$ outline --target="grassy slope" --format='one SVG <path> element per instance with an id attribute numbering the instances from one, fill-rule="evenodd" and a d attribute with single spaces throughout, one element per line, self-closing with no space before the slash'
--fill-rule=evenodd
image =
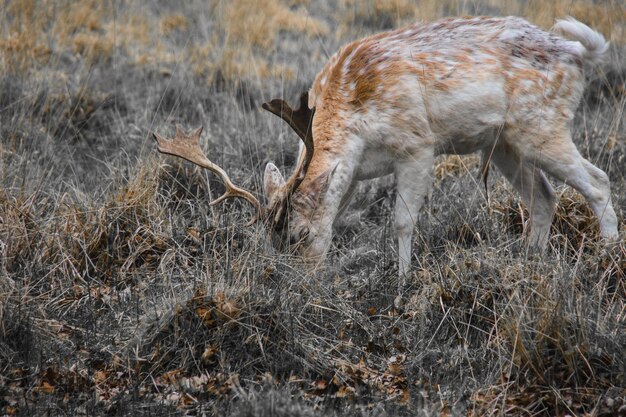
<path id="1" fill-rule="evenodd" d="M 240 183 L 259 191 L 262 168 L 271 159 L 287 170 L 294 162 L 298 139 L 276 118 L 259 110 L 261 102 L 279 95 L 293 102 L 332 52 L 346 41 L 411 20 L 470 13 L 520 14 L 547 28 L 555 17 L 572 14 L 601 30 L 614 41 L 609 64 L 590 73 L 591 82 L 575 125 L 575 139 L 582 153 L 609 174 L 622 231 L 626 202 L 626 132 L 624 128 L 624 13 L 617 2 L 470 2 L 400 1 L 193 1 L 178 9 L 165 2 L 117 2 L 113 8 L 94 1 L 57 1 L 43 5 L 36 2 L 0 2 L 0 413 L 12 415 L 91 413 L 158 415 L 189 412 L 236 416 L 349 414 L 354 415 L 474 414 L 610 414 L 626 404 L 626 330 L 624 321 L 626 241 L 609 250 L 596 245 L 597 225 L 581 198 L 566 188 L 559 188 L 561 200 L 550 249 L 543 258 L 525 253 L 521 244 L 521 223 L 526 216 L 517 197 L 497 174 L 491 176 L 489 202 L 482 195 L 476 158 L 441 158 L 436 165 L 434 194 L 424 209 L 415 246 L 415 272 L 403 315 L 390 309 L 397 287 L 391 211 L 394 189 L 389 177 L 362 185 L 334 242 L 334 251 L 324 269 L 311 271 L 270 249 L 260 228 L 244 228 L 250 210 L 236 201 L 211 210 L 206 203 L 222 191 L 215 177 L 171 158 L 159 157 L 148 132 L 172 133 L 174 124 L 205 125 L 204 148 Z"/>

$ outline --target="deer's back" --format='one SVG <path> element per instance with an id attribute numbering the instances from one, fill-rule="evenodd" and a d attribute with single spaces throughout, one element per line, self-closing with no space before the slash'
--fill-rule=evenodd
<path id="1" fill-rule="evenodd" d="M 432 23 L 418 24 L 373 36 L 348 44 L 335 54 L 317 76 L 311 90 L 309 105 L 316 108 L 313 137 L 329 147 L 342 145 L 336 140 L 345 140 L 346 134 L 337 135 L 338 131 L 351 132 L 363 139 L 369 147 L 381 146 L 395 148 L 402 152 L 421 147 L 424 142 L 434 141 L 438 152 L 470 153 L 490 144 L 484 140 L 503 126 L 527 125 L 554 119 L 565 121 L 570 120 L 580 99 L 583 83 L 581 58 L 576 54 L 574 43 L 542 30 L 520 18 L 512 17 L 502 18 L 479 17 L 475 18 L 452 18 Z"/>

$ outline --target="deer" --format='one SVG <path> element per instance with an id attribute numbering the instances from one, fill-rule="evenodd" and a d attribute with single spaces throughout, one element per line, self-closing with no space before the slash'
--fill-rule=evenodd
<path id="1" fill-rule="evenodd" d="M 282 99 L 271 100 L 261 106 L 285 121 L 301 139 L 299 155 L 293 174 L 286 179 L 272 162 L 266 164 L 263 185 L 266 204 L 262 205 L 252 193 L 234 185 L 224 171 L 205 156 L 199 145 L 202 127 L 189 134 L 178 127 L 173 141 L 154 133 L 160 152 L 184 158 L 219 175 L 226 186 L 226 193 L 210 204 L 216 205 L 228 198 L 242 198 L 254 206 L 256 213 L 250 224 L 262 219 L 276 247 L 297 252 L 305 259 L 318 262 L 324 259 L 331 245 L 334 223 L 346 207 L 359 181 L 393 174 L 397 183 L 394 225 L 397 242 L 398 275 L 402 286 L 411 269 L 412 240 L 418 214 L 431 184 L 434 159 L 437 155 L 482 153 L 484 176 L 493 164 L 520 195 L 530 214 L 524 233 L 528 246 L 541 249 L 547 246 L 557 198 L 546 174 L 569 185 L 582 194 L 599 220 L 600 235 L 603 240 L 614 241 L 618 236 L 618 222 L 611 200 L 609 179 L 606 173 L 581 156 L 572 140 L 572 122 L 584 88 L 583 64 L 600 62 L 608 46 L 604 36 L 571 17 L 557 21 L 551 31 L 545 31 L 519 17 L 454 17 L 428 23 L 420 23 L 370 36 L 347 44 L 332 56 L 315 78 L 310 90 L 301 95 L 299 108 L 294 110 Z"/>

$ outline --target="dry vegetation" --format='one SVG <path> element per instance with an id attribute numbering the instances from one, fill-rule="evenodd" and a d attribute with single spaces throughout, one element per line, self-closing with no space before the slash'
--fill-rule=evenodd
<path id="1" fill-rule="evenodd" d="M 335 238 L 332 255 L 324 268 L 313 272 L 270 248 L 260 227 L 244 228 L 250 210 L 236 202 L 213 209 L 206 204 L 223 189 L 214 177 L 183 162 L 157 155 L 149 131 L 172 133 L 174 123 L 205 126 L 204 147 L 239 182 L 259 191 L 262 167 L 271 159 L 287 170 L 294 164 L 298 138 L 275 117 L 260 112 L 260 102 L 282 95 L 293 102 L 334 50 L 346 41 L 411 21 L 460 14 L 517 14 L 548 28 L 556 17 L 571 14 L 603 32 L 612 42 L 609 61 L 600 68 L 590 68 L 588 89 L 578 113 L 574 137 L 582 153 L 609 174 L 623 236 L 626 207 L 626 130 L 623 123 L 626 98 L 626 9 L 620 0 L 532 0 L 413 1 L 195 0 L 185 2 L 0 0 L 0 415 L 221 415 L 225 416 L 410 415 L 626 415 L 626 240 L 608 248 L 597 244 L 597 224 L 580 195 L 559 187 L 560 203 L 549 250 L 540 256 L 526 252 L 520 240 L 527 211 L 498 174 L 490 176 L 488 201 L 484 196 L 476 157 L 451 157 L 438 160 L 432 198 L 423 210 L 415 247 L 414 271 L 404 312 L 391 308 L 397 289 L 391 206 L 394 187 L 389 177 L 363 184 Z"/>

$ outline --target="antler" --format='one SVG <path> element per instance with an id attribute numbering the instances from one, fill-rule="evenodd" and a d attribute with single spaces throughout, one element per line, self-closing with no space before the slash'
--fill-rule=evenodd
<path id="1" fill-rule="evenodd" d="M 291 196 L 297 189 L 305 177 L 314 153 L 314 147 L 312 131 L 312 123 L 315 109 L 308 109 L 308 92 L 305 91 L 300 98 L 300 107 L 296 110 L 292 110 L 288 104 L 282 99 L 274 99 L 269 102 L 262 105 L 263 109 L 267 110 L 281 118 L 287 122 L 303 141 L 306 151 L 304 159 L 301 165 L 299 166 L 294 179 L 287 191 L 287 197 Z"/>
<path id="2" fill-rule="evenodd" d="M 180 157 L 209 170 L 218 175 L 222 180 L 226 188 L 226 192 L 221 196 L 210 203 L 210 207 L 216 205 L 228 198 L 242 198 L 252 204 L 256 209 L 256 213 L 252 220 L 247 224 L 250 225 L 256 222 L 260 216 L 261 206 L 257 198 L 247 191 L 234 185 L 225 171 L 220 167 L 209 160 L 200 147 L 199 142 L 203 127 L 198 128 L 189 134 L 185 133 L 181 125 L 176 125 L 176 136 L 172 139 L 167 139 L 153 132 L 153 136 L 157 142 L 159 152 Z"/>

